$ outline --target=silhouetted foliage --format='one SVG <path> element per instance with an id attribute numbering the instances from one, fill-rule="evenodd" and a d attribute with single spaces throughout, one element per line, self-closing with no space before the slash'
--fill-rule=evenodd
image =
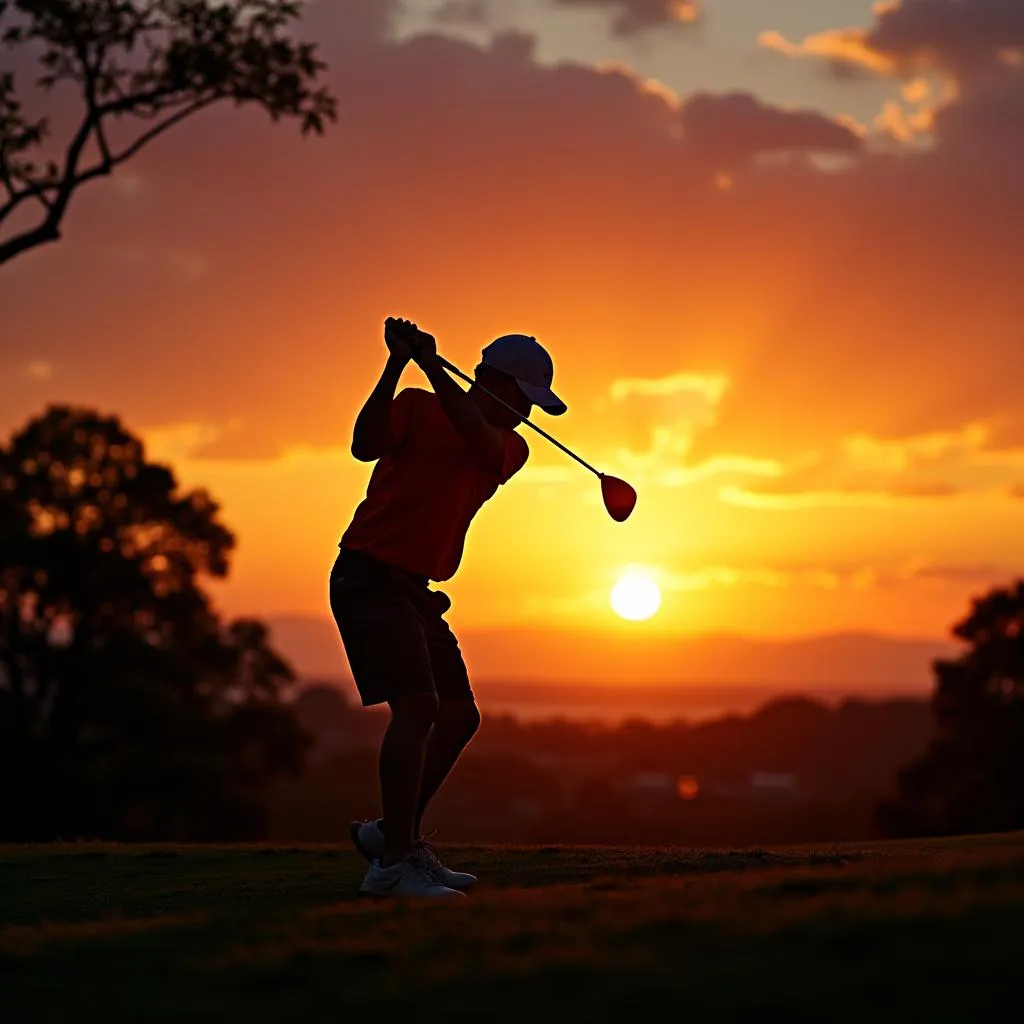
<path id="1" fill-rule="evenodd" d="M 326 90 L 312 87 L 324 65 L 315 57 L 315 46 L 294 41 L 286 31 L 299 16 L 302 4 L 289 0 L 0 0 L 0 42 L 37 58 L 41 71 L 35 87 L 48 93 L 63 82 L 79 90 L 85 113 L 58 161 L 46 147 L 50 119 L 27 116 L 12 73 L 0 68 L 0 224 L 16 212 L 35 210 L 39 218 L 35 225 L 21 227 L 0 244 L 0 265 L 33 247 L 57 240 L 73 192 L 84 183 L 109 174 L 161 134 L 201 110 L 223 100 L 262 106 L 275 122 L 283 117 L 299 117 L 303 133 L 322 133 L 326 121 L 336 119 L 335 101 Z"/>
<path id="2" fill-rule="evenodd" d="M 146 461 L 143 445 L 115 419 L 87 410 L 55 406 L 29 423 L 0 452 L 0 838 L 104 837 L 157 839 L 257 837 L 263 832 L 263 794 L 272 778 L 301 772 L 306 736 L 283 698 L 294 677 L 290 667 L 268 646 L 266 628 L 256 620 L 223 624 L 198 582 L 199 576 L 225 577 L 234 539 L 217 517 L 218 507 L 203 490 L 180 493 L 170 468 Z"/>
<path id="3" fill-rule="evenodd" d="M 898 835 L 930 835 L 1001 831 L 1024 828 L 1024 579 L 1009 587 L 996 589 L 974 601 L 970 614 L 953 628 L 954 635 L 968 644 L 970 649 L 958 659 L 935 662 L 937 683 L 932 702 L 937 735 L 924 755 L 899 772 L 897 795 L 879 807 L 879 820 L 888 833 Z"/>

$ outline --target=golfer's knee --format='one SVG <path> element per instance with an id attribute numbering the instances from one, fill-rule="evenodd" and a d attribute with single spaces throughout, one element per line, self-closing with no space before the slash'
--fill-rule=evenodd
<path id="1" fill-rule="evenodd" d="M 390 702 L 393 724 L 401 729 L 426 734 L 437 720 L 439 704 L 436 694 L 432 692 L 424 692 L 405 695 Z"/>
<path id="2" fill-rule="evenodd" d="M 438 711 L 437 724 L 447 732 L 464 742 L 468 742 L 477 732 L 481 723 L 481 714 L 475 702 L 471 700 L 456 700 L 452 701 L 441 701 Z"/>

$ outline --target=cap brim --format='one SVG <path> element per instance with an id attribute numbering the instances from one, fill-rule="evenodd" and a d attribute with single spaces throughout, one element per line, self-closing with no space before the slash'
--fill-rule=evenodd
<path id="1" fill-rule="evenodd" d="M 550 415 L 561 415 L 567 411 L 567 405 L 553 393 L 549 388 L 528 383 L 517 378 L 519 387 L 531 402 Z"/>

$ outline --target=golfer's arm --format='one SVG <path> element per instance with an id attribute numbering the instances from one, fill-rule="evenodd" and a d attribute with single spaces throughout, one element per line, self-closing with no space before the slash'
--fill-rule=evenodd
<path id="1" fill-rule="evenodd" d="M 501 470 L 504 460 L 504 439 L 500 431 L 489 423 L 469 395 L 448 373 L 435 356 L 419 364 L 437 396 L 443 410 L 456 429 L 478 453 L 485 464 L 496 472 Z"/>
<path id="2" fill-rule="evenodd" d="M 353 457 L 362 462 L 374 461 L 387 453 L 393 443 L 389 424 L 391 406 L 397 386 L 405 365 L 405 361 L 390 355 L 381 376 L 355 420 L 351 450 Z"/>

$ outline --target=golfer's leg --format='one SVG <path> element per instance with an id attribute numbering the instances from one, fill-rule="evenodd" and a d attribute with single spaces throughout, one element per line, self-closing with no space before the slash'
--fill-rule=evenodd
<path id="1" fill-rule="evenodd" d="M 441 700 L 433 726 L 427 738 L 421 785 L 413 825 L 414 837 L 421 833 L 421 822 L 429 802 L 438 791 L 454 767 L 460 756 L 479 728 L 481 717 L 475 701 L 470 697 L 465 699 Z"/>
<path id="2" fill-rule="evenodd" d="M 445 781 L 480 725 L 480 713 L 477 707 L 463 656 L 456 637 L 443 615 L 451 601 L 442 593 L 433 591 L 423 609 L 424 634 L 429 654 L 432 678 L 440 703 L 435 723 L 427 742 L 423 777 L 414 823 L 418 837 L 426 807 Z"/>
<path id="3" fill-rule="evenodd" d="M 416 828 L 418 799 L 422 782 L 426 744 L 437 714 L 438 700 L 434 692 L 418 692 L 396 697 L 390 701 L 391 719 L 381 743 L 379 755 L 379 776 L 386 850 L 381 859 L 382 866 L 386 867 L 399 861 L 412 852 L 417 834 Z"/>
<path id="4" fill-rule="evenodd" d="M 331 575 L 330 603 L 363 707 L 387 703 L 392 715 L 379 749 L 378 772 L 385 836 L 382 864 L 387 867 L 408 855 L 413 847 L 415 815 L 421 780 L 426 739 L 437 712 L 437 699 L 431 667 L 431 660 L 423 622 L 404 590 L 398 587 L 389 572 L 375 568 L 351 554 L 342 552 Z"/>

